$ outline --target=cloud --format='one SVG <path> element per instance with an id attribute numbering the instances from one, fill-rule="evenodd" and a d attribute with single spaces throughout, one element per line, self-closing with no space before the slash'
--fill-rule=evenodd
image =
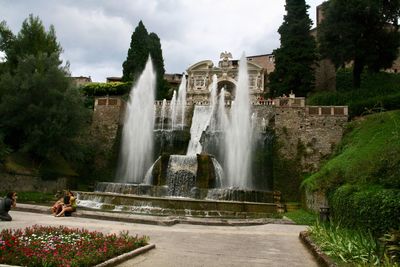
<path id="1" fill-rule="evenodd" d="M 268 1 L 262 0 L 198 0 L 194 1 L 178 0 L 121 0 L 117 1 L 97 0 L 68 1 L 64 0 L 54 1 L 38 0 L 34 1 L 24 0 L 17 1 L 5 0 L 0 0 L 0 17 L 5 20 L 14 33 L 18 33 L 23 20 L 31 13 L 40 17 L 47 29 L 50 24 L 54 25 L 58 39 L 64 50 L 62 58 L 70 62 L 72 75 L 77 76 L 91 76 L 94 81 L 105 81 L 106 76 L 120 76 L 122 72 L 122 64 L 126 57 L 130 42 L 131 34 L 141 19 L 149 32 L 154 32 L 160 37 L 161 41 L 166 72 L 175 73 L 182 73 L 191 65 L 201 60 L 210 59 L 217 63 L 220 51 L 230 51 L 236 59 L 245 51 L 247 56 L 270 53 L 279 46 L 279 35 L 277 31 L 283 20 L 285 0 Z M 306 0 L 310 6 L 309 13 L 311 18 L 315 21 L 315 6 L 323 0 Z"/>

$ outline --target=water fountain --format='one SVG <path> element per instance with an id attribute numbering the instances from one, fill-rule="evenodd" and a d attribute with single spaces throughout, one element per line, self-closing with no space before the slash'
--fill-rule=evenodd
<path id="1" fill-rule="evenodd" d="M 98 183 L 94 193 L 80 192 L 78 197 L 82 205 L 107 209 L 163 215 L 169 214 L 180 215 L 218 216 L 231 217 L 265 216 L 276 211 L 273 193 L 269 191 L 256 190 L 251 178 L 251 162 L 253 142 L 253 126 L 257 117 L 251 115 L 247 66 L 247 61 L 244 54 L 240 61 L 235 101 L 228 105 L 225 101 L 225 88 L 221 88 L 218 95 L 218 77 L 214 74 L 209 90 L 209 103 L 204 102 L 196 103 L 192 109 L 186 104 L 187 98 L 186 78 L 184 75 L 178 91 L 174 91 L 170 103 L 163 99 L 161 107 L 158 126 L 154 128 L 154 83 L 155 79 L 150 60 L 131 93 L 127 108 L 122 138 L 121 158 L 122 162 L 117 173 L 119 183 Z M 153 134 L 164 143 L 166 135 L 172 144 L 176 136 L 183 135 L 188 131 L 190 124 L 190 140 L 187 144 L 187 151 L 176 154 L 167 152 L 163 149 L 153 151 Z M 192 113 L 191 122 L 186 114 Z M 152 164 L 151 157 L 156 160 Z"/>
<path id="2" fill-rule="evenodd" d="M 146 172 L 152 163 L 153 145 L 154 115 L 154 110 L 155 88 L 156 78 L 150 56 L 142 74 L 130 92 L 129 99 L 127 104 L 122 135 L 122 141 L 119 164 L 117 171 L 116 179 L 121 182 L 129 183 L 138 183 L 142 182 Z"/>
<path id="3" fill-rule="evenodd" d="M 227 128 L 225 132 L 225 151 L 227 179 L 227 185 L 232 187 L 247 188 L 252 188 L 251 179 L 250 168 L 252 145 L 252 136 L 250 118 L 249 79 L 247 69 L 247 61 L 245 56 L 243 53 L 239 65 L 239 74 L 235 100 L 231 108 L 230 120 Z"/>

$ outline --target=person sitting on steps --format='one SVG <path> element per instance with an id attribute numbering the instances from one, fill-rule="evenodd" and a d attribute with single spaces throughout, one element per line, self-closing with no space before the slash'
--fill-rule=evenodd
<path id="1" fill-rule="evenodd" d="M 66 216 L 70 216 L 72 212 L 75 212 L 77 207 L 75 195 L 70 191 L 68 191 L 66 196 L 64 198 L 64 204 L 61 211 L 55 216 L 57 217 Z"/>

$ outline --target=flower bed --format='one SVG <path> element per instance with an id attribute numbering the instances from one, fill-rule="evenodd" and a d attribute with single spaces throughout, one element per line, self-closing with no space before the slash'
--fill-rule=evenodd
<path id="1" fill-rule="evenodd" d="M 130 236 L 127 232 L 123 232 L 118 235 L 114 234 L 105 235 L 97 231 L 92 232 L 82 229 L 73 229 L 61 226 L 57 227 L 39 226 L 35 225 L 24 230 L 19 229 L 15 230 L 7 229 L 2 230 L 0 234 L 0 264 L 31 266 L 92 266 L 124 253 L 147 245 L 149 238 L 145 236 L 141 237 L 135 236 Z"/>

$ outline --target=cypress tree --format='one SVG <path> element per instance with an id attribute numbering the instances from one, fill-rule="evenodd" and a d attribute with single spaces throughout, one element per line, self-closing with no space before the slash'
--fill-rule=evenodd
<path id="1" fill-rule="evenodd" d="M 304 0 L 286 0 L 285 8 L 287 13 L 284 17 L 284 21 L 278 31 L 280 34 L 281 46 L 273 52 L 275 59 L 275 71 L 269 76 L 271 93 L 276 96 L 284 93 L 287 94 L 291 91 L 301 96 L 305 96 L 312 90 L 314 82 L 314 71 L 313 67 L 316 61 L 316 43 L 314 39 L 310 34 L 312 22 L 307 13 L 308 5 L 306 5 Z"/>
<path id="2" fill-rule="evenodd" d="M 148 33 L 141 20 L 132 35 L 131 40 L 130 49 L 129 47 L 127 58 L 123 64 L 123 81 L 135 81 L 141 73 L 143 71 L 149 55 L 151 56 L 157 78 L 156 95 L 157 99 L 161 99 L 165 97 L 167 88 L 164 82 L 164 75 L 165 71 L 160 38 L 154 33 Z"/>
<path id="3" fill-rule="evenodd" d="M 164 80 L 164 76 L 165 72 L 164 63 L 162 52 L 161 43 L 159 37 L 154 33 L 150 33 L 148 37 L 148 44 L 149 50 L 157 75 L 157 87 L 156 98 L 158 99 L 162 99 L 166 96 L 168 89 L 165 85 Z"/>
<path id="4" fill-rule="evenodd" d="M 123 81 L 131 81 L 135 80 L 140 74 L 143 70 L 147 61 L 149 53 L 148 46 L 148 34 L 147 30 L 141 20 L 133 33 L 132 32 L 130 47 L 128 51 L 127 59 L 123 63 L 123 78 L 122 76 Z"/>

